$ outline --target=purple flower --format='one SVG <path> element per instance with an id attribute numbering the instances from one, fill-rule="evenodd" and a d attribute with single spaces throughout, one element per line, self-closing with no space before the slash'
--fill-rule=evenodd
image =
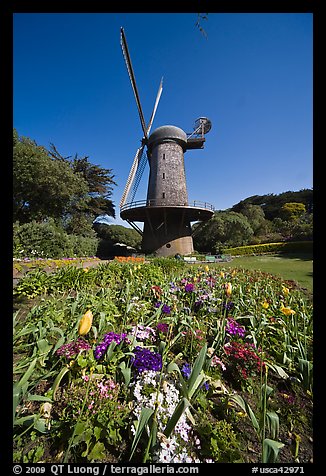
<path id="1" fill-rule="evenodd" d="M 75 341 L 62 345 L 56 352 L 59 356 L 63 356 L 67 358 L 67 359 L 71 359 L 76 355 L 82 350 L 87 350 L 91 349 L 91 347 L 89 343 L 84 340 L 79 338 L 77 341 Z"/>
<path id="2" fill-rule="evenodd" d="M 106 334 L 105 333 L 102 343 L 96 346 L 94 353 L 94 358 L 99 359 L 104 355 L 106 351 L 109 346 L 113 341 L 119 344 L 124 340 L 125 340 L 127 335 L 126 333 L 119 334 L 112 332 L 110 332 Z"/>
<path id="3" fill-rule="evenodd" d="M 209 386 L 208 382 L 205 381 L 201 386 L 202 387 L 204 387 L 207 392 L 209 390 Z"/>
<path id="4" fill-rule="evenodd" d="M 171 313 L 171 307 L 165 304 L 164 303 L 161 310 L 162 313 L 169 314 Z M 162 305 L 162 303 L 158 301 L 158 302 L 155 303 L 155 307 L 158 308 Z"/>
<path id="5" fill-rule="evenodd" d="M 169 328 L 168 324 L 166 323 L 161 323 L 161 322 L 157 324 L 157 327 L 158 331 L 165 333 L 167 333 Z"/>
<path id="6" fill-rule="evenodd" d="M 230 302 L 224 302 L 223 305 L 224 308 L 227 312 L 234 308 L 234 304 L 231 300 Z"/>
<path id="7" fill-rule="evenodd" d="M 230 335 L 242 337 L 246 336 L 245 335 L 245 327 L 244 327 L 240 325 L 232 318 L 228 318 L 228 320 L 226 326 L 226 332 Z"/>
<path id="8" fill-rule="evenodd" d="M 187 378 L 189 378 L 191 373 L 191 367 L 189 363 L 185 363 L 181 369 L 182 374 Z"/>
<path id="9" fill-rule="evenodd" d="M 132 364 L 136 369 L 139 373 L 149 370 L 156 371 L 160 371 L 162 367 L 162 358 L 159 353 L 153 352 L 148 349 L 138 346 L 134 350 L 134 356 L 131 361 Z"/>
<path id="10" fill-rule="evenodd" d="M 194 284 L 192 283 L 187 283 L 185 286 L 185 291 L 188 292 L 193 292 L 194 290 Z"/>
<path id="11" fill-rule="evenodd" d="M 165 304 L 163 304 L 162 311 L 165 314 L 170 314 L 171 312 L 171 307 Z"/>

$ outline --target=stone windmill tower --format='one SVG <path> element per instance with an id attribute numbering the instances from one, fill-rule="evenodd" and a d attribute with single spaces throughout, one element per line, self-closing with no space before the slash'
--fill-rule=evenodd
<path id="1" fill-rule="evenodd" d="M 170 256 L 178 253 L 184 255 L 193 253 L 193 244 L 191 228 L 191 222 L 198 221 L 205 221 L 211 218 L 214 212 L 213 206 L 205 202 L 196 202 L 189 203 L 186 182 L 184 160 L 184 153 L 190 149 L 202 149 L 205 141 L 204 135 L 211 129 L 211 123 L 209 119 L 202 117 L 196 120 L 194 130 L 191 134 L 187 134 L 180 128 L 173 125 L 165 125 L 157 128 L 149 135 L 162 91 L 162 81 L 161 81 L 151 117 L 149 122 L 146 126 L 140 102 L 134 74 L 123 28 L 121 28 L 121 45 L 135 97 L 142 128 L 144 134 L 141 145 L 136 153 L 120 203 L 120 216 L 142 235 L 142 250 L 146 253 L 154 253 L 160 256 Z M 135 195 L 147 162 L 150 168 L 147 196 L 146 200 L 134 201 Z M 143 231 L 139 228 L 135 222 L 144 222 Z"/>

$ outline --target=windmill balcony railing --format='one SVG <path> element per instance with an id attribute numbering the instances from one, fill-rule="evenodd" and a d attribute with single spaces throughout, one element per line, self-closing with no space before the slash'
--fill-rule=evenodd
<path id="1" fill-rule="evenodd" d="M 177 204 L 179 205 L 173 204 L 165 203 L 164 199 L 149 199 L 145 200 L 133 201 L 125 204 L 120 208 L 120 212 L 129 209 L 147 207 L 160 207 L 164 206 L 179 207 L 184 207 L 199 208 L 213 211 L 215 210 L 214 206 L 207 202 L 199 201 L 197 200 L 183 204 Z"/>

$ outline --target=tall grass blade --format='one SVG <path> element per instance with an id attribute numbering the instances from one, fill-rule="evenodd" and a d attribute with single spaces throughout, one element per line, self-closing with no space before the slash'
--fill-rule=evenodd
<path id="1" fill-rule="evenodd" d="M 154 413 L 154 409 L 146 408 L 142 407 L 136 430 L 132 444 L 131 449 L 131 453 L 129 458 L 129 462 L 130 461 L 139 442 L 141 436 L 147 424 L 149 419 L 152 415 Z"/>

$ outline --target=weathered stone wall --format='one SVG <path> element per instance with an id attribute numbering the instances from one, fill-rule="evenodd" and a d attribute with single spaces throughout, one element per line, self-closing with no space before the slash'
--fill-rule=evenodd
<path id="1" fill-rule="evenodd" d="M 175 142 L 164 142 L 154 147 L 152 153 L 150 160 L 150 173 L 147 200 L 155 200 L 155 205 L 167 205 L 186 206 L 188 203 L 188 197 L 186 185 L 183 150 L 181 146 Z"/>

